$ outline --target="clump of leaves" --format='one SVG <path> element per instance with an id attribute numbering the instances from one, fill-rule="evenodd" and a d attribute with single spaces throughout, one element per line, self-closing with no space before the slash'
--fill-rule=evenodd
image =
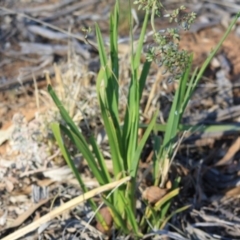
<path id="1" fill-rule="evenodd" d="M 138 139 L 138 132 L 140 120 L 140 101 L 150 68 L 152 60 L 146 61 L 141 67 L 141 56 L 150 13 L 158 14 L 159 8 L 163 6 L 156 1 L 152 5 L 145 9 L 146 11 L 138 43 L 135 49 L 133 44 L 132 27 L 130 25 L 131 41 L 130 67 L 131 77 L 128 95 L 128 100 L 122 127 L 120 124 L 119 105 L 119 67 L 118 36 L 119 14 L 119 4 L 117 0 L 114 11 L 110 18 L 110 55 L 108 58 L 108 52 L 105 48 L 103 38 L 98 25 L 96 25 L 96 32 L 101 68 L 98 74 L 97 81 L 97 92 L 101 115 L 109 142 L 110 150 L 113 166 L 113 171 L 114 179 L 130 176 L 132 181 L 120 187 L 108 198 L 108 192 L 101 197 L 110 211 L 107 212 L 112 215 L 115 228 L 125 233 L 133 233 L 137 238 L 142 237 L 143 231 L 147 228 L 146 220 L 151 221 L 153 226 L 157 228 L 165 226 L 164 219 L 169 207 L 169 201 L 178 194 L 178 189 L 176 190 L 178 180 L 173 184 L 174 188 L 167 191 L 159 189 L 160 199 L 162 196 L 162 192 L 166 193 L 164 200 L 159 203 L 157 198 L 151 194 L 147 194 L 152 200 L 153 196 L 158 207 L 153 209 L 146 209 L 146 213 L 139 224 L 136 217 L 136 202 L 137 180 L 138 169 L 141 153 L 148 138 L 155 125 L 157 116 L 157 111 L 153 116 L 141 139 Z M 66 161 L 72 169 L 84 192 L 88 191 L 74 164 L 68 149 L 63 142 L 62 134 L 68 136 L 87 161 L 89 167 L 101 186 L 111 182 L 112 178 L 107 170 L 105 160 L 93 135 L 86 139 L 76 126 L 51 87 L 49 85 L 49 91 L 55 103 L 58 107 L 67 127 L 61 124 L 55 123 L 52 124 L 52 129 Z M 104 218 L 99 214 L 96 215 L 97 219 L 106 231 L 109 232 L 109 227 Z M 163 209 L 163 204 L 165 210 L 160 218 L 156 220 L 155 216 Z M 96 205 L 91 199 L 89 202 L 92 208 L 96 211 Z M 167 53 L 166 58 L 173 58 L 173 51 Z M 156 145 L 156 152 L 160 151 L 159 145 Z M 154 169 L 154 179 L 159 178 L 158 173 L 156 176 Z M 131 11 L 129 11 L 130 19 L 130 23 L 132 23 Z M 156 44 L 161 39 L 156 38 Z M 167 44 L 167 42 L 161 42 L 162 45 Z"/>
<path id="2" fill-rule="evenodd" d="M 185 210 L 188 206 L 184 206 L 168 214 L 172 199 L 179 193 L 179 177 L 175 179 L 170 189 L 166 190 L 159 189 L 165 187 L 169 168 L 174 155 L 175 140 L 180 128 L 181 119 L 188 102 L 203 72 L 222 42 L 216 48 L 206 61 L 201 69 L 190 78 L 190 70 L 192 58 L 186 53 L 178 50 L 179 33 L 177 29 L 170 29 L 162 34 L 155 29 L 154 18 L 159 15 L 163 7 L 158 0 L 138 0 L 139 8 L 146 11 L 145 16 L 137 46 L 134 48 L 132 32 L 132 25 L 130 29 L 131 37 L 130 70 L 131 78 L 129 86 L 128 99 L 122 126 L 120 125 L 119 102 L 119 63 L 118 40 L 119 10 L 118 0 L 110 17 L 110 57 L 106 49 L 101 32 L 97 24 L 96 31 L 101 68 L 98 74 L 96 87 L 101 115 L 109 142 L 111 158 L 113 165 L 113 177 L 109 174 L 104 157 L 93 135 L 86 139 L 71 118 L 54 92 L 50 85 L 48 89 L 67 126 L 57 123 L 52 123 L 52 129 L 66 161 L 73 171 L 84 192 L 88 191 L 81 177 L 62 138 L 62 134 L 66 134 L 86 160 L 90 169 L 100 185 L 108 184 L 114 179 L 125 177 L 130 177 L 130 182 L 121 186 L 112 193 L 108 192 L 102 195 L 102 199 L 107 207 L 107 213 L 111 215 L 109 225 L 102 215 L 97 214 L 97 220 L 107 233 L 112 229 L 112 218 L 114 227 L 125 234 L 133 233 L 134 239 L 141 238 L 145 232 L 151 231 L 147 222 L 155 229 L 163 229 L 171 217 L 178 212 Z M 142 219 L 138 220 L 136 214 L 136 204 L 137 178 L 140 155 L 151 132 L 156 129 L 157 111 L 153 116 L 141 139 L 138 139 L 138 132 L 140 125 L 140 102 L 151 64 L 151 60 L 156 60 L 167 68 L 176 77 L 180 77 L 179 86 L 176 91 L 166 126 L 163 127 L 165 134 L 162 142 L 156 133 L 154 137 L 153 179 L 155 187 L 145 193 L 145 199 L 149 200 L 151 204 L 146 207 Z M 141 56 L 149 18 L 150 16 L 154 40 L 156 46 L 150 49 L 148 60 L 141 67 Z M 169 15 L 171 21 L 175 21 L 187 29 L 196 16 L 193 14 L 183 14 L 184 7 L 181 7 Z M 97 209 L 96 203 L 91 198 L 89 202 L 93 210 Z M 158 194 L 162 198 L 158 199 L 152 191 L 158 189 Z M 131 12 L 129 11 L 131 24 Z"/>

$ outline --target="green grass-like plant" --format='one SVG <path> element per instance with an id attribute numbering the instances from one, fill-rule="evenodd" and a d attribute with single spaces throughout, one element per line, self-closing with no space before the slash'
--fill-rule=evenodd
<path id="1" fill-rule="evenodd" d="M 156 123 L 158 112 L 153 115 L 151 122 L 147 125 L 140 124 L 140 102 L 143 91 L 150 68 L 151 62 L 157 54 L 153 54 L 156 48 L 150 51 L 151 55 L 145 63 L 141 65 L 141 57 L 144 41 L 149 19 L 150 17 L 152 26 L 155 14 L 159 14 L 156 10 L 156 2 L 148 8 L 143 8 L 146 12 L 137 46 L 134 50 L 133 44 L 132 26 L 130 26 L 131 48 L 130 61 L 131 81 L 129 87 L 127 106 L 122 126 L 120 123 L 119 114 L 119 72 L 118 48 L 119 4 L 117 0 L 114 10 L 110 17 L 110 52 L 109 57 L 105 48 L 101 32 L 96 23 L 96 34 L 101 67 L 97 77 L 97 84 L 96 88 L 97 92 L 101 115 L 108 138 L 113 166 L 113 178 L 108 172 L 103 155 L 93 135 L 86 139 L 73 121 L 50 85 L 48 86 L 48 90 L 53 100 L 58 108 L 66 125 L 52 122 L 51 127 L 57 142 L 67 163 L 72 170 L 81 187 L 84 192 L 88 191 L 79 173 L 74 164 L 69 152 L 63 140 L 63 134 L 69 138 L 86 160 L 91 171 L 101 186 L 114 180 L 127 176 L 131 176 L 130 182 L 121 186 L 111 195 L 107 198 L 108 193 L 102 196 L 104 202 L 109 208 L 114 221 L 114 227 L 125 234 L 133 233 L 135 239 L 141 238 L 147 230 L 148 232 L 147 219 L 155 229 L 162 229 L 173 215 L 188 208 L 188 206 L 184 206 L 168 215 L 169 208 L 172 200 L 179 192 L 179 187 L 180 178 L 176 177 L 171 190 L 153 206 L 147 206 L 140 222 L 136 219 L 136 204 L 137 176 L 140 157 L 146 142 L 151 132 L 164 131 L 164 138 L 162 143 L 156 133 L 154 138 L 155 142 L 154 147 L 153 176 L 155 185 L 164 187 L 167 180 L 167 175 L 174 152 L 174 148 L 177 136 L 180 131 L 193 128 L 193 126 L 182 126 L 181 121 L 184 111 L 204 71 L 235 23 L 237 18 L 231 23 L 228 30 L 221 41 L 205 62 L 199 71 L 196 70 L 190 78 L 192 56 L 188 57 L 184 56 L 186 67 L 185 71 L 181 75 L 178 88 L 175 95 L 166 125 L 160 125 Z M 97 213 L 96 218 L 104 227 L 107 232 L 109 229 L 101 215 Z M 174 47 L 174 53 L 172 56 L 168 47 L 168 51 L 164 56 L 166 59 L 171 57 L 182 56 L 177 54 Z M 162 63 L 172 71 L 178 67 L 170 64 L 170 60 Z M 142 138 L 138 140 L 138 131 L 140 127 L 145 128 Z M 88 201 L 94 211 L 97 209 L 95 202 L 92 200 Z M 159 36 L 155 35 L 156 42 L 160 42 Z M 129 10 L 130 25 L 132 24 L 131 13 Z M 171 16 L 171 20 L 175 18 L 177 14 Z"/>

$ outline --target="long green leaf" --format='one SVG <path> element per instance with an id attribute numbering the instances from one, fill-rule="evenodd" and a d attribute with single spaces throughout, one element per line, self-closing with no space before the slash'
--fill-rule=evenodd
<path id="1" fill-rule="evenodd" d="M 96 162 L 94 156 L 93 156 L 85 139 L 75 124 L 72 120 L 53 90 L 51 86 L 49 84 L 48 89 L 48 90 L 53 99 L 55 103 L 58 107 L 61 114 L 67 125 L 70 127 L 71 131 L 66 128 L 62 126 L 61 127 L 62 130 L 66 132 L 66 133 L 74 142 L 78 148 L 78 150 L 82 153 L 84 157 L 88 162 L 89 165 L 91 169 L 94 173 L 97 179 L 101 185 L 106 183 L 110 180 L 108 172 L 103 159 L 100 155 L 99 151 L 95 153 L 100 161 L 99 163 L 101 168 L 97 168 Z M 95 147 L 96 152 L 98 150 L 96 144 L 94 146 L 92 140 L 92 146 Z M 101 174 L 98 173 L 100 172 Z"/>
<path id="2" fill-rule="evenodd" d="M 171 198 L 171 196 L 173 197 L 174 195 L 174 191 L 170 192 L 173 194 L 168 196 L 170 197 L 169 199 L 168 197 L 168 201 L 164 202 L 161 206 L 162 206 L 161 213 L 160 212 L 161 219 L 165 218 L 167 214 L 167 212 L 168 212 L 171 205 L 171 203 L 173 199 L 174 198 Z M 174 189 L 178 188 L 181 178 L 179 177 L 178 177 L 174 180 L 173 185 L 172 189 L 173 188 Z"/>
<path id="3" fill-rule="evenodd" d="M 98 44 L 99 52 L 100 61 L 101 65 L 104 69 L 105 77 L 104 76 L 105 82 L 106 85 L 107 83 L 107 79 L 109 79 L 111 78 L 111 74 L 109 69 L 107 57 L 106 51 L 104 47 L 104 44 L 101 32 L 97 24 L 96 25 L 96 36 Z"/>
<path id="4" fill-rule="evenodd" d="M 143 46 L 145 36 L 148 22 L 149 17 L 149 13 L 150 12 L 146 11 L 144 20 L 141 30 L 140 36 L 139 38 L 137 47 L 136 52 L 134 58 L 134 70 L 137 70 L 140 64 L 140 62 Z"/>
<path id="5" fill-rule="evenodd" d="M 138 165 L 140 160 L 140 156 L 143 148 L 150 134 L 153 129 L 156 122 L 156 117 L 157 119 L 158 112 L 156 112 L 153 117 L 146 130 L 145 131 L 143 136 L 138 145 L 137 149 L 136 149 L 134 157 L 131 162 L 130 174 L 132 177 L 136 177 L 137 172 L 138 168 Z"/>
<path id="6" fill-rule="evenodd" d="M 180 111 L 181 117 L 181 119 L 183 115 L 188 103 L 189 103 L 190 99 L 192 96 L 194 92 L 197 82 L 196 80 L 197 68 L 196 68 L 193 73 L 188 84 L 188 86 L 186 90 L 185 96 L 182 102 L 182 106 Z M 189 78 L 189 71 L 186 71 L 183 77 L 187 81 Z"/>
<path id="7" fill-rule="evenodd" d="M 74 132 L 68 129 L 64 126 L 61 126 L 61 130 L 67 135 L 78 149 L 83 155 L 87 162 L 89 167 L 93 173 L 100 185 L 103 185 L 109 182 L 107 178 L 102 171 L 97 165 L 95 159 L 95 158 L 92 153 L 88 147 L 84 147 L 84 145 L 80 140 L 77 135 L 74 134 Z"/>
<path id="8" fill-rule="evenodd" d="M 114 12 L 115 13 L 111 14 L 110 21 L 110 52 L 112 67 L 111 65 L 113 73 L 116 79 L 115 84 L 117 83 L 118 86 L 118 84 L 117 79 L 118 81 L 119 75 L 118 50 L 118 34 L 119 16 L 119 1 L 117 0 L 115 4 Z M 117 94 L 117 100 L 118 98 L 118 91 Z M 114 87 L 113 89 L 115 89 Z"/>
<path id="9" fill-rule="evenodd" d="M 62 104 L 62 103 L 57 96 L 51 85 L 48 85 L 48 91 L 52 98 L 55 104 L 58 108 L 63 119 L 72 131 L 80 138 L 83 143 L 85 143 L 85 148 L 87 145 L 83 137 L 78 128 L 71 118 L 66 110 Z"/>
<path id="10" fill-rule="evenodd" d="M 181 189 L 177 188 L 173 190 L 168 193 L 162 198 L 154 205 L 154 210 L 156 211 L 161 209 L 161 208 L 164 204 L 172 199 L 179 194 L 180 190 Z"/>
<path id="11" fill-rule="evenodd" d="M 187 125 L 179 124 L 179 126 L 178 128 L 180 132 L 183 131 L 195 132 L 204 133 L 212 133 L 216 134 L 221 133 L 228 133 L 226 132 L 232 133 L 236 132 L 236 133 L 240 131 L 240 124 L 238 123 L 215 123 L 217 124 L 203 125 L 205 124 L 193 125 Z M 154 125 L 154 130 L 156 131 L 165 132 L 166 130 L 166 124 L 160 124 L 156 123 L 155 127 Z M 149 124 L 140 124 L 139 127 L 140 128 L 146 129 L 147 128 Z"/>
<path id="12" fill-rule="evenodd" d="M 54 136 L 56 140 L 63 155 L 63 156 L 67 163 L 69 167 L 70 167 L 79 183 L 84 193 L 86 193 L 88 190 L 81 178 L 81 177 L 77 169 L 74 164 L 73 160 L 72 160 L 68 151 L 66 147 L 63 142 L 61 134 L 61 129 L 59 124 L 57 123 L 52 123 L 51 126 Z M 89 199 L 88 201 L 92 209 L 95 211 L 97 210 L 97 207 L 95 203 L 92 199 Z M 96 215 L 97 220 L 102 223 L 103 226 L 106 225 L 102 216 L 98 213 Z"/>
<path id="13" fill-rule="evenodd" d="M 178 213 L 182 212 L 190 208 L 191 206 L 192 205 L 187 205 L 185 206 L 184 206 L 174 211 L 167 217 L 165 219 L 161 225 L 160 229 L 163 229 L 168 221 L 175 215 Z"/>
<path id="14" fill-rule="evenodd" d="M 88 189 L 85 186 L 84 182 L 83 182 L 77 169 L 74 164 L 73 160 L 72 160 L 68 151 L 64 143 L 61 135 L 60 124 L 56 123 L 52 123 L 51 126 L 51 128 L 53 132 L 55 138 L 58 144 L 62 154 L 68 165 L 73 172 L 80 185 L 84 192 L 87 192 Z"/>
<path id="15" fill-rule="evenodd" d="M 113 216 L 114 222 L 116 224 L 117 228 L 121 228 L 121 229 L 126 235 L 129 232 L 127 228 L 126 223 L 122 218 L 120 214 L 119 209 L 117 209 L 115 205 L 113 205 L 110 201 L 105 198 L 103 198 L 104 203 L 110 208 Z"/>
<path id="16" fill-rule="evenodd" d="M 105 90 L 104 99 L 102 94 L 102 100 L 104 104 L 105 108 L 107 108 L 112 118 L 115 127 L 117 131 L 121 128 L 119 127 L 118 110 L 118 73 L 118 49 L 117 45 L 118 45 L 117 41 L 118 15 L 118 8 L 116 5 L 115 7 L 114 15 L 111 17 L 112 21 L 110 21 L 111 33 L 110 39 L 111 47 L 110 45 L 111 55 L 112 67 L 115 68 L 110 70 L 110 64 L 108 64 L 107 56 L 103 41 L 102 34 L 97 24 L 96 27 L 96 35 L 98 43 L 99 53 L 101 65 L 101 78 L 98 78 L 97 81 L 100 81 L 102 85 L 104 80 L 104 92 Z M 97 82 L 97 92 L 100 86 Z"/>
<path id="17" fill-rule="evenodd" d="M 140 36 L 137 47 L 136 52 L 132 50 L 131 59 L 131 75 L 132 73 L 131 79 L 128 96 L 128 102 L 127 109 L 125 115 L 123 130 L 123 139 L 128 140 L 125 141 L 124 150 L 125 154 L 124 159 L 127 159 L 128 168 L 130 168 L 132 159 L 134 155 L 135 150 L 137 146 L 137 135 L 139 120 L 139 105 L 140 99 L 144 85 L 146 80 L 146 76 L 150 68 L 150 64 L 146 63 L 142 72 L 139 83 L 138 74 L 138 69 L 140 65 L 140 59 L 142 52 L 144 39 L 146 31 L 148 20 L 148 13 L 146 13 Z M 130 16 L 130 35 L 133 40 L 132 31 L 132 20 Z M 133 43 L 133 41 L 130 42 Z M 133 49 L 133 44 L 132 47 Z"/>
<path id="18" fill-rule="evenodd" d="M 152 62 L 146 60 L 143 67 L 139 81 L 139 98 L 141 99 L 144 87 L 145 87 L 146 79 L 147 81 L 147 76 L 148 76 L 151 65 Z"/>
<path id="19" fill-rule="evenodd" d="M 123 165 L 123 161 L 121 155 L 119 143 L 117 133 L 116 135 L 116 130 L 112 121 L 111 117 L 108 116 L 106 108 L 104 108 L 104 105 L 101 98 L 99 99 L 100 103 L 102 117 L 104 121 L 105 128 L 108 136 L 111 154 L 112 156 L 113 166 L 114 174 L 116 177 L 119 173 L 124 171 Z"/>
<path id="20" fill-rule="evenodd" d="M 209 64 L 217 52 L 220 48 L 227 37 L 230 33 L 233 27 L 236 23 L 237 22 L 239 17 L 240 17 L 240 12 L 238 12 L 232 21 L 227 29 L 227 30 L 215 48 L 210 54 L 203 64 L 198 73 L 196 78 L 196 82 L 198 83 L 206 69 Z"/>
<path id="21" fill-rule="evenodd" d="M 99 168 L 100 166 L 101 171 L 103 174 L 104 181 L 107 183 L 110 183 L 111 182 L 111 178 L 108 171 L 105 161 L 105 160 L 98 146 L 94 137 L 92 136 L 90 136 L 89 141 L 90 142 L 93 149 L 94 154 L 98 162 Z"/>
<path id="22" fill-rule="evenodd" d="M 187 90 L 190 86 L 189 87 L 187 80 L 188 82 L 191 67 L 192 59 L 192 55 L 189 59 L 189 61 L 188 66 L 181 78 L 179 82 L 179 86 L 175 94 L 174 98 L 169 115 L 167 123 L 166 130 L 163 143 L 164 147 L 168 147 L 166 146 L 171 143 L 172 139 L 177 136 L 179 126 L 184 109 L 183 108 L 183 104 L 184 106 L 185 102 L 186 93 L 188 92 Z"/>

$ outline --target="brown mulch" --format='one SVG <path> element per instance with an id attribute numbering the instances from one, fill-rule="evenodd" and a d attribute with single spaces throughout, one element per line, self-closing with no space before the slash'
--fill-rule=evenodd
<path id="1" fill-rule="evenodd" d="M 103 31 L 104 41 L 108 42 L 108 18 L 114 2 L 109 0 L 101 1 L 96 0 L 82 1 L 73 0 L 25 1 L 1 0 L 0 5 L 0 176 L 0 238 L 20 229 L 81 193 L 76 181 L 66 166 L 53 140 L 48 126 L 49 122 L 60 119 L 46 91 L 47 77 L 55 84 L 57 89 L 75 120 L 83 127 L 86 118 L 98 137 L 106 159 L 110 159 L 108 148 L 101 123 L 98 117 L 99 113 L 94 86 L 96 74 L 99 68 L 98 54 L 94 46 L 96 41 L 94 31 L 88 35 L 89 44 L 84 37 L 83 27 L 93 27 L 97 21 Z M 240 146 L 238 132 L 225 133 L 220 132 L 214 135 L 191 135 L 184 139 L 176 155 L 171 175 L 176 172 L 182 176 L 180 195 L 175 199 L 172 210 L 190 203 L 191 209 L 173 217 L 165 229 L 159 233 L 173 239 L 233 239 L 240 239 L 239 198 Z M 190 124 L 233 123 L 238 124 L 240 115 L 240 54 L 240 27 L 238 23 L 208 68 L 195 93 L 184 116 L 183 123 Z M 182 1 L 162 1 L 166 9 L 173 9 L 182 4 L 198 14 L 197 20 L 188 33 L 182 33 L 181 47 L 194 53 L 194 67 L 200 66 L 220 39 L 234 15 L 240 8 L 236 1 L 193 1 Z M 23 239 L 99 239 L 99 233 L 86 225 L 93 213 L 86 204 L 74 209 L 43 225 Z M 160 102 L 161 114 L 158 120 L 163 123 L 167 118 L 175 85 L 167 81 L 159 68 L 154 63 L 143 98 L 142 105 L 144 112 L 143 120 L 147 122 L 156 108 L 156 102 Z M 121 25 L 120 63 L 122 68 L 121 77 L 121 90 L 124 96 L 129 75 L 127 63 L 129 47 L 126 32 L 126 22 Z M 85 163 L 77 154 L 76 161 L 89 188 L 98 187 Z M 151 160 L 151 145 L 142 159 L 142 167 L 146 168 Z M 154 81 L 159 81 L 149 107 L 145 109 Z M 158 26 L 160 30 L 169 24 L 162 18 Z M 61 81 L 66 90 L 63 94 L 59 85 Z M 123 106 L 126 100 L 123 95 L 121 102 Z M 107 160 L 110 172 L 112 163 Z M 139 29 L 135 33 L 138 37 Z"/>

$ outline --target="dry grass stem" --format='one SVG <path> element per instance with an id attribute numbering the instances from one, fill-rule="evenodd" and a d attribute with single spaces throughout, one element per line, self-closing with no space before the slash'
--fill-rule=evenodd
<path id="1" fill-rule="evenodd" d="M 58 216 L 64 212 L 73 208 L 80 204 L 80 203 L 85 201 L 106 191 L 108 191 L 127 182 L 131 179 L 130 177 L 126 177 L 122 179 L 108 184 L 92 190 L 80 196 L 75 198 L 64 204 L 60 207 L 55 209 L 49 213 L 40 218 L 27 226 L 1 239 L 4 240 L 14 240 L 19 238 L 36 229 L 42 225 L 43 224 L 49 221 Z"/>

